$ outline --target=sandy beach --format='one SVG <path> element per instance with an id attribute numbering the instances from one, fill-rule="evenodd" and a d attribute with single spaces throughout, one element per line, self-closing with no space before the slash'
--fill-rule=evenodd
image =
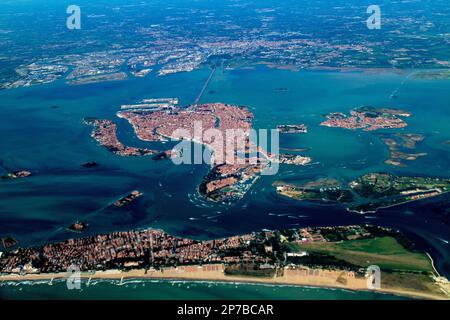
<path id="1" fill-rule="evenodd" d="M 292 285 L 318 287 L 346 289 L 347 290 L 361 290 L 368 291 L 365 277 L 358 276 L 353 272 L 336 270 L 314 269 L 285 269 L 283 276 L 269 277 L 233 276 L 224 274 L 224 266 L 220 264 L 215 265 L 195 266 L 182 266 L 175 268 L 164 268 L 160 270 L 151 270 L 137 269 L 126 271 L 116 270 L 98 271 L 90 273 L 86 272 L 82 272 L 80 276 L 84 280 L 93 279 L 128 279 L 132 278 L 145 279 L 158 279 L 177 280 L 200 281 L 211 281 L 253 283 L 280 285 Z M 408 297 L 424 299 L 450 299 L 442 290 L 442 294 L 412 290 L 408 288 L 382 288 L 378 290 L 378 292 L 388 293 Z M 21 275 L 13 274 L 0 276 L 0 282 L 5 281 L 32 281 L 68 278 L 69 273 L 62 273 L 32 274 Z"/>

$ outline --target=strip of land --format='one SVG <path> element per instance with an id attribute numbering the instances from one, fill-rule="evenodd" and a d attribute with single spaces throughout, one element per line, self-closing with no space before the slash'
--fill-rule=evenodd
<path id="1" fill-rule="evenodd" d="M 414 243 L 400 233 L 391 229 L 367 225 L 321 227 L 259 232 L 215 240 L 201 241 L 175 237 L 158 230 L 128 231 L 69 240 L 62 242 L 29 248 L 9 249 L 0 255 L 0 281 L 48 280 L 67 277 L 66 271 L 75 266 L 79 269 L 83 278 L 94 279 L 148 278 L 250 282 L 307 286 L 332 287 L 354 290 L 367 290 L 367 266 L 378 265 L 381 271 L 381 292 L 432 299 L 448 299 L 450 290 L 448 281 L 436 273 L 430 258 L 425 252 L 416 249 Z"/>
<path id="2" fill-rule="evenodd" d="M 349 211 L 359 213 L 373 213 L 383 208 L 386 208 L 424 199 L 434 197 L 450 192 L 450 179 L 441 178 L 423 177 L 400 176 L 384 173 L 369 173 L 345 184 L 333 179 L 325 179 L 321 178 L 316 181 L 309 181 L 303 184 L 297 184 L 278 182 L 274 183 L 278 194 L 293 199 L 303 201 L 310 201 L 333 202 L 343 204 Z"/>

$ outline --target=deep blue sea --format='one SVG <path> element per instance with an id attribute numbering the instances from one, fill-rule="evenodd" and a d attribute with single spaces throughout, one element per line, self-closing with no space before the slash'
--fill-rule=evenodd
<path id="1" fill-rule="evenodd" d="M 178 97 L 182 105 L 193 103 L 209 73 L 208 69 L 159 77 L 151 75 L 142 79 L 67 87 L 62 81 L 47 85 L 0 91 L 0 173 L 24 169 L 32 171 L 33 177 L 11 181 L 0 181 L 0 236 L 14 236 L 23 247 L 78 236 L 65 229 L 76 220 L 86 221 L 90 226 L 83 235 L 141 228 L 159 228 L 178 236 L 207 239 L 245 233 L 257 230 L 321 225 L 341 225 L 359 223 L 370 223 L 397 228 L 406 233 L 431 254 L 440 273 L 450 276 L 450 196 L 446 195 L 423 201 L 382 210 L 375 214 L 361 215 L 351 213 L 336 205 L 292 201 L 279 198 L 274 192 L 272 183 L 277 180 L 299 181 L 329 176 L 346 181 L 368 172 L 380 171 L 404 174 L 450 177 L 450 146 L 442 143 L 450 138 L 449 118 L 450 80 L 416 80 L 403 73 L 381 73 L 310 71 L 295 72 L 257 67 L 243 69 L 217 70 L 201 102 L 220 102 L 248 106 L 255 115 L 254 124 L 256 128 L 275 128 L 277 124 L 304 123 L 310 128 L 307 135 L 281 135 L 280 146 L 288 148 L 310 148 L 304 154 L 313 158 L 313 164 L 305 167 L 281 165 L 279 175 L 260 178 L 245 198 L 233 206 L 213 205 L 198 198 L 196 188 L 208 169 L 208 165 L 188 165 L 176 166 L 170 161 L 154 161 L 149 158 L 125 158 L 111 154 L 90 137 L 91 128 L 81 123 L 84 117 L 108 118 L 119 123 L 119 138 L 128 145 L 143 146 L 148 144 L 137 139 L 129 125 L 115 116 L 120 106 L 143 98 Z M 410 126 L 396 132 L 425 134 L 426 138 L 417 148 L 417 152 L 427 152 L 428 156 L 409 163 L 406 168 L 391 167 L 382 162 L 388 158 L 388 148 L 372 133 L 320 127 L 323 114 L 336 111 L 345 112 L 362 105 L 408 109 L 413 115 L 406 120 Z M 0 297 L 33 297 L 39 288 L 49 296 L 55 296 L 60 291 L 43 286 L 0 288 Z M 108 208 L 107 204 L 133 189 L 140 189 L 145 195 L 130 206 L 119 210 Z M 316 297 L 332 298 L 339 292 L 322 289 L 309 289 Z M 262 292 L 269 289 L 237 285 L 244 296 L 256 288 Z M 84 169 L 79 165 L 88 161 L 97 161 L 101 166 L 93 169 Z M 138 291 L 145 297 L 156 297 L 145 290 L 152 285 L 144 285 Z M 291 289 L 277 288 L 277 295 L 288 296 Z M 177 294 L 179 287 L 157 284 Z M 367 298 L 364 293 L 342 293 L 338 294 Z M 399 97 L 390 98 L 394 90 Z"/>

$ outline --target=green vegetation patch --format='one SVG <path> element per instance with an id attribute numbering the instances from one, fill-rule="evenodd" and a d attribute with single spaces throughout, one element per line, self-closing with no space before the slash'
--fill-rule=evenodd
<path id="1" fill-rule="evenodd" d="M 434 272 L 429 257 L 424 253 L 417 253 L 408 250 L 398 243 L 396 238 L 386 236 L 374 238 L 353 240 L 335 243 L 324 242 L 318 243 L 306 243 L 302 244 L 294 243 L 290 243 L 290 248 L 296 251 L 303 251 L 315 253 L 327 254 L 348 262 L 357 266 L 366 267 L 370 265 L 378 265 L 381 269 L 390 270 L 395 270 L 424 272 Z"/>

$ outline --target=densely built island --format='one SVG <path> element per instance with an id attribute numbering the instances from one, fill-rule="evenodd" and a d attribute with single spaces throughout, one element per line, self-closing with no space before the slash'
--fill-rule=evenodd
<path id="1" fill-rule="evenodd" d="M 260 146 L 256 146 L 250 137 L 250 133 L 253 115 L 246 107 L 215 103 L 188 106 L 184 108 L 178 107 L 178 99 L 174 98 L 146 99 L 136 104 L 123 106 L 116 116 L 127 120 L 132 126 L 137 136 L 141 140 L 151 142 L 173 140 L 185 140 L 200 143 L 207 147 L 211 152 L 210 164 L 211 168 L 198 188 L 200 194 L 209 200 L 228 204 L 242 198 L 256 180 L 259 175 L 273 163 L 277 163 L 297 165 L 306 165 L 312 160 L 308 157 L 292 154 L 273 154 Z M 155 160 L 179 156 L 175 150 L 157 150 L 129 147 L 122 144 L 117 137 L 117 126 L 111 120 L 86 118 L 84 123 L 95 126 L 91 136 L 99 143 L 115 154 L 122 156 L 139 156 L 152 155 Z M 226 140 L 222 144 L 217 142 L 215 138 L 205 139 L 211 129 L 215 130 Z M 229 137 L 230 132 L 235 132 L 236 136 Z"/>
<path id="2" fill-rule="evenodd" d="M 377 108 L 369 106 L 364 106 L 355 109 L 350 112 L 350 117 L 340 112 L 331 113 L 326 115 L 327 120 L 321 123 L 322 126 L 333 127 L 356 130 L 361 128 L 365 131 L 373 131 L 383 129 L 403 128 L 407 126 L 407 123 L 401 117 L 408 117 L 412 114 L 408 111 L 389 108 Z"/>

